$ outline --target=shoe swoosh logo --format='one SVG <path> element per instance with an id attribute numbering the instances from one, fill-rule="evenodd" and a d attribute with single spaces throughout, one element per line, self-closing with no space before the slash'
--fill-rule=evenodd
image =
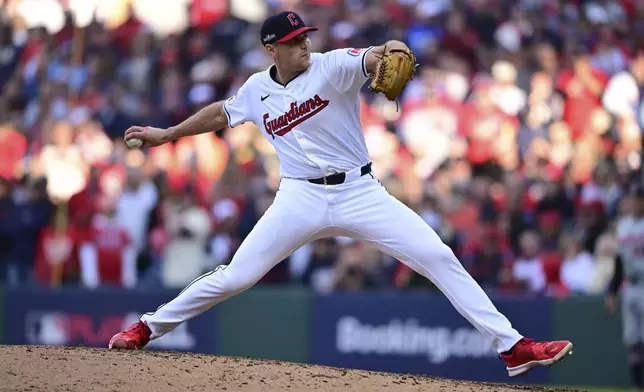
<path id="1" fill-rule="evenodd" d="M 261 96 L 261 100 L 262 102 L 270 96 L 270 94 L 269 94 L 265 96 Z"/>
<path id="2" fill-rule="evenodd" d="M 545 352 L 549 355 L 556 355 L 559 350 L 558 349 L 557 344 L 551 344 L 547 346 Z"/>

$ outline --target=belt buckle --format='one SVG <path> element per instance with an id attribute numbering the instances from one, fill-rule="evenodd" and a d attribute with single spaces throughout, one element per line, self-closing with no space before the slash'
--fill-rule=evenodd
<path id="1" fill-rule="evenodd" d="M 323 183 L 324 185 L 328 185 L 327 182 L 327 176 L 324 176 L 323 179 Z"/>

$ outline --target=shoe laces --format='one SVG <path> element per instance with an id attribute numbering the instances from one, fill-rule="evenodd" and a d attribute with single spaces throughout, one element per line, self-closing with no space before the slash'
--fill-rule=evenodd
<path id="1" fill-rule="evenodd" d="M 513 355 L 516 347 L 517 346 L 519 345 L 526 346 L 530 345 L 534 343 L 534 340 L 530 338 L 522 338 L 522 339 L 518 341 L 514 347 L 510 350 L 504 355 Z M 498 357 L 501 358 L 502 358 L 502 354 L 499 354 Z"/>
<path id="2" fill-rule="evenodd" d="M 143 322 L 141 321 L 139 321 L 139 322 L 130 326 L 126 331 L 127 334 L 131 334 L 136 333 L 140 336 L 142 332 L 145 332 L 145 326 Z"/>

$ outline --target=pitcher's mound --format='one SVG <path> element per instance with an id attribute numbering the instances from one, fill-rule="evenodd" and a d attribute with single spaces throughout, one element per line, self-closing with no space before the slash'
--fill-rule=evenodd
<path id="1" fill-rule="evenodd" d="M 144 350 L 138 351 L 123 351 L 78 347 L 34 346 L 0 346 L 0 391 L 151 391 L 155 392 L 174 391 L 216 391 L 255 392 L 313 391 L 328 392 L 355 391 L 363 392 L 388 391 L 404 392 L 411 391 L 425 392 L 440 391 L 494 392 L 521 391 L 548 391 L 544 388 L 464 382 L 437 378 L 343 369 L 312 365 L 242 358 Z"/>

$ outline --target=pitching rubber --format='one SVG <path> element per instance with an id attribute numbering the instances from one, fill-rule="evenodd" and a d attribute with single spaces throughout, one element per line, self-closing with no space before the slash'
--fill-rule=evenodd
<path id="1" fill-rule="evenodd" d="M 510 377 L 515 377 L 523 375 L 530 371 L 533 368 L 539 366 L 551 366 L 556 363 L 563 360 L 568 355 L 572 355 L 573 345 L 571 342 L 566 347 L 559 352 L 554 358 L 545 360 L 531 361 L 522 365 L 510 368 L 506 367 L 508 371 Z"/>

